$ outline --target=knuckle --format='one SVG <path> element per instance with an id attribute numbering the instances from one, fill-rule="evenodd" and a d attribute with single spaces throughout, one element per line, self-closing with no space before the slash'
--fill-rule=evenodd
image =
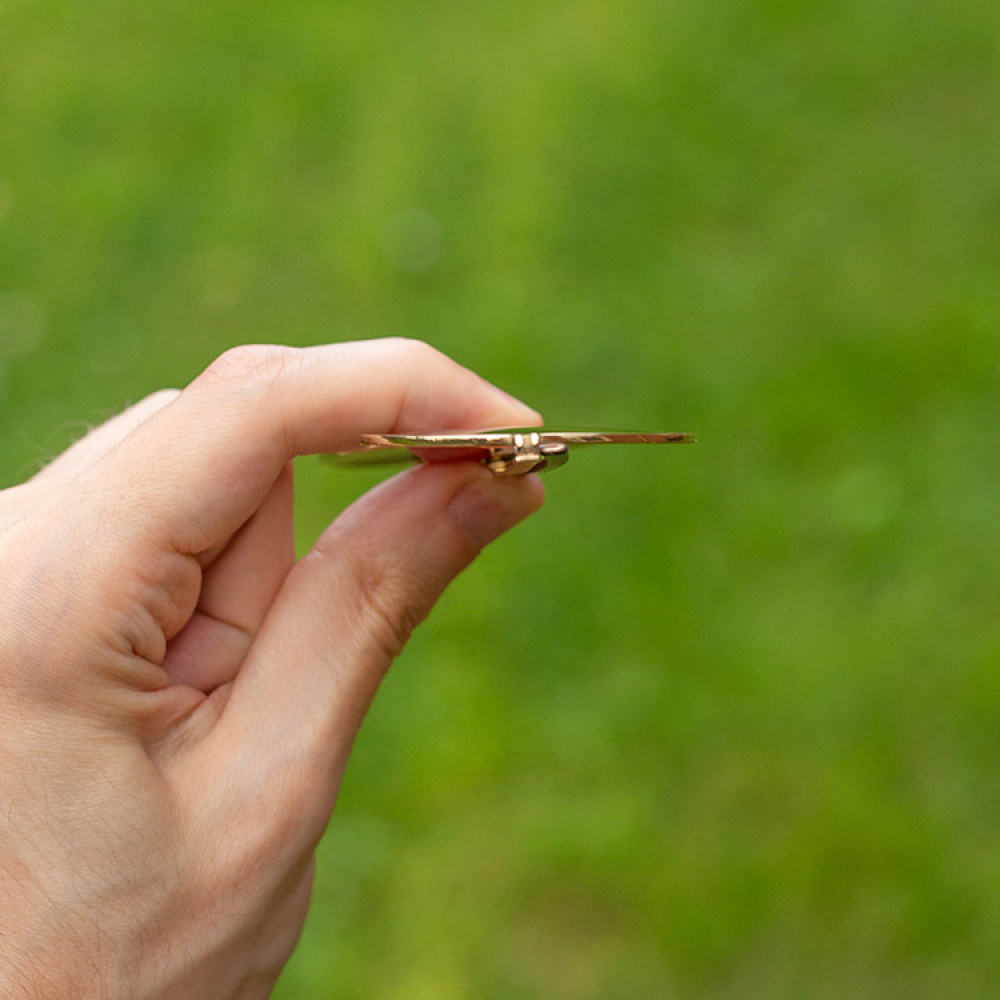
<path id="1" fill-rule="evenodd" d="M 228 385 L 244 386 L 257 384 L 270 385 L 298 357 L 298 352 L 293 348 L 277 345 L 247 344 L 230 348 L 213 361 L 204 374 L 210 379 Z"/>
<path id="2" fill-rule="evenodd" d="M 419 339 L 399 336 L 386 339 L 386 346 L 402 359 L 418 364 L 432 360 L 438 360 L 444 357 L 439 351 L 426 342 Z"/>

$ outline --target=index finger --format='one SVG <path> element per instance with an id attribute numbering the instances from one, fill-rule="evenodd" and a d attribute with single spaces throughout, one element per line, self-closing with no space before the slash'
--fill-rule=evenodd
<path id="1" fill-rule="evenodd" d="M 151 526 L 159 541 L 180 552 L 200 553 L 233 533 L 250 517 L 288 460 L 296 455 L 352 448 L 362 433 L 383 433 L 541 423 L 537 413 L 424 343 L 401 338 L 300 348 L 255 345 L 236 348 L 221 356 L 171 403 L 140 426 L 91 471 L 128 500 L 124 510 L 139 512 L 146 533 Z"/>

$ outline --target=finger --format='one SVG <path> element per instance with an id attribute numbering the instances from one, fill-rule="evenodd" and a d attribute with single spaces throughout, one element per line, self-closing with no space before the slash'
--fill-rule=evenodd
<path id="1" fill-rule="evenodd" d="M 211 734 L 213 760 L 259 755 L 253 766 L 261 774 L 299 761 L 320 769 L 323 789 L 334 790 L 359 724 L 388 665 L 449 582 L 495 537 L 541 506 L 542 490 L 536 476 L 503 480 L 474 464 L 450 464 L 412 469 L 375 489 L 342 514 L 292 571 L 233 686 L 223 717 Z"/>
<path id="2" fill-rule="evenodd" d="M 165 389 L 152 394 L 90 431 L 47 465 L 32 478 L 31 482 L 55 485 L 68 481 L 102 457 L 130 434 L 146 420 L 172 402 L 179 394 L 179 390 Z"/>
<path id="3" fill-rule="evenodd" d="M 106 458 L 110 464 L 93 484 L 98 491 L 102 482 L 116 482 L 116 493 L 127 490 L 135 516 L 133 527 L 147 541 L 151 530 L 163 546 L 181 552 L 201 552 L 233 533 L 252 514 L 289 458 L 298 454 L 353 448 L 362 433 L 492 426 L 541 422 L 538 414 L 424 344 L 402 340 L 382 340 L 310 348 L 246 347 L 227 353 L 190 385 L 172 405 L 144 424 Z"/>
<path id="4" fill-rule="evenodd" d="M 180 632 L 169 643 L 163 667 L 174 682 L 184 684 L 206 693 L 231 680 L 239 669 L 277 593 L 294 562 L 292 466 L 287 464 L 259 509 L 204 571 L 200 598 L 195 612 Z"/>

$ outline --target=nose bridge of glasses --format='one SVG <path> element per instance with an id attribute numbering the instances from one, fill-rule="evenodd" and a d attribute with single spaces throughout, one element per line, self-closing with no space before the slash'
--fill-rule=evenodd
<path id="1" fill-rule="evenodd" d="M 563 441 L 544 441 L 538 432 L 513 432 L 510 441 L 489 448 L 486 466 L 497 475 L 510 476 L 523 475 L 533 472 L 539 472 L 565 464 L 568 459 L 568 445 Z"/>

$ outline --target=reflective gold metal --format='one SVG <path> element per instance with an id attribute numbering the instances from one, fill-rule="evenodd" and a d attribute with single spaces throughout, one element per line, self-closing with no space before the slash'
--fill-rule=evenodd
<path id="1" fill-rule="evenodd" d="M 561 431 L 538 428 L 507 428 L 480 431 L 419 434 L 364 434 L 359 441 L 357 450 L 330 456 L 336 463 L 354 465 L 408 460 L 439 449 L 455 449 L 467 451 L 495 474 L 501 476 L 517 476 L 559 467 L 567 462 L 571 446 L 602 444 L 657 444 L 694 442 L 694 435 L 679 432 L 645 433 L 586 430 Z"/>

